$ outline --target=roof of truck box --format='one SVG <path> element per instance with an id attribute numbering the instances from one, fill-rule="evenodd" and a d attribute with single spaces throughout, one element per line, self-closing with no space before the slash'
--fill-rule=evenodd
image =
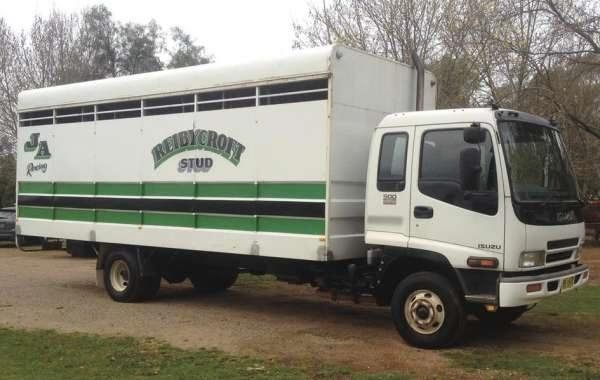
<path id="1" fill-rule="evenodd" d="M 347 52 L 367 55 L 387 61 L 391 60 L 341 45 L 330 45 L 321 47 L 293 51 L 287 55 L 271 58 L 264 58 L 251 61 L 228 63 L 214 63 L 99 80 L 90 81 L 25 91 L 19 94 L 19 102 L 18 107 L 20 111 L 51 107 L 83 104 L 143 97 L 183 93 L 199 90 L 260 83 L 295 78 L 328 75 L 331 70 L 330 61 L 333 56 L 341 57 Z"/>
<path id="2" fill-rule="evenodd" d="M 90 81 L 26 91 L 19 94 L 19 109 L 23 110 L 70 104 L 80 104 L 135 97 L 184 92 L 212 88 L 274 80 L 296 76 L 302 77 L 327 74 L 329 70 L 329 60 L 338 45 L 331 45 L 317 48 L 296 51 L 284 56 L 247 62 L 225 63 L 214 63 L 161 71 Z"/>

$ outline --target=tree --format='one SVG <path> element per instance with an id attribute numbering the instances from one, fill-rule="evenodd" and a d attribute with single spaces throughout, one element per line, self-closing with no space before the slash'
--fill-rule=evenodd
<path id="1" fill-rule="evenodd" d="M 17 120 L 16 107 L 18 91 L 22 86 L 22 78 L 18 64 L 17 54 L 19 43 L 19 39 L 8 26 L 4 19 L 0 17 L 0 156 L 8 154 L 12 152 L 16 140 Z"/>
<path id="2" fill-rule="evenodd" d="M 4 207 L 9 206 L 13 206 L 15 203 L 15 185 L 16 161 L 13 155 L 8 154 L 10 155 L 0 156 L 0 206 Z"/>
<path id="3" fill-rule="evenodd" d="M 14 202 L 14 157 L 18 123 L 17 106 L 18 94 L 24 90 L 158 70 L 164 67 L 159 56 L 165 52 L 163 31 L 155 21 L 144 24 L 116 24 L 107 6 L 97 5 L 83 10 L 79 13 L 67 14 L 53 9 L 47 16 L 35 16 L 30 30 L 18 33 L 12 30 L 4 19 L 0 16 L 0 202 Z M 171 67 L 205 63 L 211 59 L 205 55 L 203 46 L 195 44 L 191 37 L 177 27 L 172 35 L 177 47 L 171 53 Z"/>
<path id="4" fill-rule="evenodd" d="M 117 29 L 115 23 L 112 19 L 112 14 L 105 5 L 98 5 L 83 10 L 82 12 L 77 41 L 77 45 L 82 65 L 86 70 L 83 80 L 98 79 L 116 76 L 116 48 L 115 44 L 117 36 Z"/>
<path id="5" fill-rule="evenodd" d="M 117 69 L 117 75 L 127 75 L 155 71 L 161 70 L 164 65 L 159 56 L 164 49 L 164 38 L 160 27 L 153 19 L 147 24 L 128 23 L 118 26 L 116 67 Z"/>
<path id="6" fill-rule="evenodd" d="M 210 63 L 213 59 L 206 55 L 205 48 L 204 46 L 196 45 L 191 36 L 178 27 L 171 28 L 171 38 L 175 45 L 175 48 L 169 51 L 170 59 L 168 66 L 168 68 L 177 68 L 203 64 Z"/>
<path id="7" fill-rule="evenodd" d="M 581 183 L 592 192 L 600 190 L 599 181 L 595 180 L 600 172 L 599 150 L 596 146 L 600 137 L 600 31 L 600 10 L 596 0 L 440 0 L 426 2 L 409 0 L 325 0 L 309 6 L 307 20 L 293 25 L 296 32 L 295 47 L 312 46 L 339 42 L 403 62 L 411 64 L 410 52 L 415 50 L 437 78 L 438 86 L 437 108 L 487 105 L 491 99 L 505 108 L 516 108 L 560 121 Z"/>

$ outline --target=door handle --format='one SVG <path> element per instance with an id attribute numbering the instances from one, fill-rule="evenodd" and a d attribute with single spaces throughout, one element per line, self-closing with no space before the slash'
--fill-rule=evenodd
<path id="1" fill-rule="evenodd" d="M 428 206 L 415 206 L 413 214 L 415 218 L 426 219 L 432 218 L 433 216 L 433 208 Z"/>

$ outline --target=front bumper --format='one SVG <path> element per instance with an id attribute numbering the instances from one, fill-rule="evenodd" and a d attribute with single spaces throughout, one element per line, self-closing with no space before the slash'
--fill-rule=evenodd
<path id="1" fill-rule="evenodd" d="M 559 294 L 566 291 L 578 288 L 585 284 L 589 278 L 589 268 L 585 265 L 581 265 L 576 267 L 559 272 L 534 276 L 527 276 L 509 277 L 501 278 L 499 284 L 499 307 L 510 307 L 528 305 L 535 303 L 547 297 Z M 534 292 L 527 292 L 527 286 L 541 283 L 541 290 Z M 564 280 L 572 277 L 574 279 L 572 288 L 567 289 L 563 289 Z"/>

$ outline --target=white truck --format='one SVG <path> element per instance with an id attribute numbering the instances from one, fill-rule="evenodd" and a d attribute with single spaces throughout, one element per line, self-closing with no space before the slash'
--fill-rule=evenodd
<path id="1" fill-rule="evenodd" d="M 541 299 L 582 286 L 588 279 L 588 268 L 579 262 L 584 236 L 581 202 L 559 129 L 547 120 L 521 112 L 492 108 L 409 112 L 417 108 L 434 109 L 436 84 L 432 73 L 338 45 L 297 52 L 277 59 L 235 64 L 214 64 L 27 91 L 19 95 L 17 235 L 61 238 L 97 251 L 97 280 L 114 300 L 128 303 L 156 295 L 162 279 L 174 284 L 188 279 L 199 292 L 221 291 L 233 285 L 239 273 L 272 274 L 282 281 L 312 286 L 353 297 L 371 294 L 379 305 L 391 305 L 392 317 L 402 338 L 419 347 L 440 347 L 456 344 L 465 330 L 466 316 L 472 313 L 487 324 L 508 324 Z"/>

